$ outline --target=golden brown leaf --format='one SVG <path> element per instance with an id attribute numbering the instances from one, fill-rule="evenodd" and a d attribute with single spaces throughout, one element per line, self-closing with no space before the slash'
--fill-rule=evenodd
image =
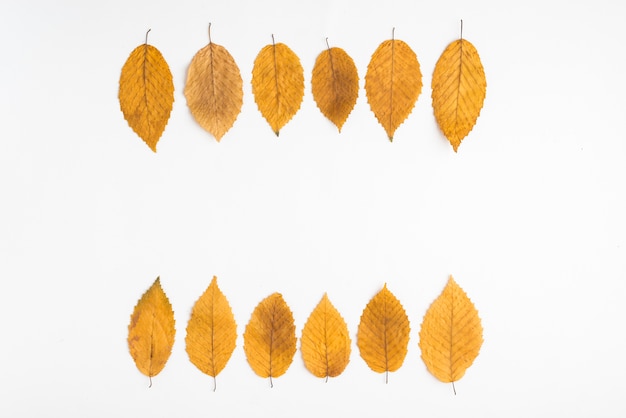
<path id="1" fill-rule="evenodd" d="M 425 314 L 421 327 L 419 344 L 421 351 L 421 356 L 429 371 L 439 380 L 447 383 L 457 381 L 462 378 L 466 370 L 473 362 L 479 353 L 483 340 L 482 334 L 483 330 L 478 313 L 473 304 L 466 294 L 450 276 L 447 285 Z"/>
<path id="2" fill-rule="evenodd" d="M 188 69 L 187 80 L 184 92 L 189 109 L 196 120 L 203 128 L 214 136 L 218 142 L 222 137 L 233 125 L 241 110 L 243 102 L 243 84 L 239 69 L 233 57 L 225 48 L 210 41 L 208 45 L 198 51 L 192 60 Z"/>
<path id="3" fill-rule="evenodd" d="M 372 55 L 365 78 L 365 89 L 369 104 L 378 121 L 384 128 L 390 141 L 399 125 L 406 119 L 411 112 L 421 92 L 422 86 L 422 75 L 417 57 L 413 50 L 404 41 L 392 39 L 382 42 Z"/>
<path id="4" fill-rule="evenodd" d="M 174 87 L 171 73 L 167 63 L 158 49 L 150 45 L 146 43 L 134 49 L 122 68 L 119 84 L 119 101 L 122 112 L 129 125 L 144 141 L 155 153 L 156 146 L 168 122 L 174 101 Z"/>
<path id="5" fill-rule="evenodd" d="M 304 94 L 304 72 L 298 57 L 287 45 L 280 43 L 264 46 L 257 56 L 254 62 L 252 74 L 252 90 L 258 107 L 261 113 L 278 137 L 280 130 L 299 110 Z"/>
<path id="6" fill-rule="evenodd" d="M 406 356 L 410 330 L 409 320 L 404 309 L 398 299 L 389 291 L 385 285 L 382 290 L 373 297 L 367 305 L 362 314 L 358 328 L 357 341 L 361 356 L 372 370 L 379 373 L 395 371 L 401 367 Z"/>
<path id="7" fill-rule="evenodd" d="M 331 303 L 325 293 L 321 300 L 309 317 L 303 329 L 301 341 L 301 351 L 305 365 L 312 374 L 321 378 L 335 377 L 341 374 L 348 364 L 351 351 L 351 341 L 346 323 L 337 310 Z"/>
<path id="8" fill-rule="evenodd" d="M 339 132 L 356 103 L 359 87 L 357 69 L 351 57 L 342 48 L 329 48 L 318 55 L 313 70 L 311 82 L 312 86 L 312 93 L 318 107 L 323 114 L 337 126 Z"/>
<path id="9" fill-rule="evenodd" d="M 440 57 L 435 67 L 432 79 L 432 95 L 434 114 L 440 128 L 451 144 L 456 152 L 462 140 L 470 133 L 480 114 L 486 94 L 486 80 L 484 70 L 479 56 L 475 47 L 468 40 L 460 39 L 449 44 Z"/>
<path id="10" fill-rule="evenodd" d="M 130 353 L 138 369 L 144 374 L 150 378 L 157 375 L 164 367 L 171 353 L 174 341 L 175 331 L 175 322 L 172 307 L 160 284 L 161 279 L 157 278 L 151 287 L 146 291 L 138 302 L 133 311 L 128 329 L 128 342 Z"/>
<path id="11" fill-rule="evenodd" d="M 273 377 L 278 377 L 284 374 L 292 363 L 296 350 L 296 340 L 294 319 L 292 313 L 280 293 L 274 293 L 259 303 L 253 312 L 250 320 L 246 327 L 243 337 L 244 341 L 244 350 L 249 364 L 256 374 L 264 378 L 269 377 L 271 382 Z"/>
<path id="12" fill-rule="evenodd" d="M 237 330 L 235 319 L 228 301 L 217 285 L 217 278 L 214 276 L 208 288 L 196 302 L 194 306 L 187 326 L 186 349 L 191 362 L 204 373 L 215 378 L 223 369 L 229 360 L 236 346 Z"/>

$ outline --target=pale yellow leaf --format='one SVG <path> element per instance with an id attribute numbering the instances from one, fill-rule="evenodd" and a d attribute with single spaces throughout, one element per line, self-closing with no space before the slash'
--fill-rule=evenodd
<path id="1" fill-rule="evenodd" d="M 305 365 L 312 374 L 320 378 L 335 377 L 341 374 L 348 364 L 351 351 L 351 341 L 346 323 L 337 310 L 331 303 L 325 293 L 323 297 L 309 317 L 303 328 L 301 342 L 301 351 Z"/>
<path id="2" fill-rule="evenodd" d="M 313 69 L 311 82 L 312 86 L 312 93 L 318 107 L 323 114 L 336 125 L 339 132 L 356 103 L 359 87 L 357 69 L 351 57 L 342 48 L 329 48 L 318 55 Z"/>
<path id="3" fill-rule="evenodd" d="M 236 346 L 237 330 L 235 319 L 228 301 L 217 285 L 217 278 L 215 276 L 206 290 L 194 305 L 187 327 L 186 348 L 190 361 L 200 370 L 204 373 L 215 378 L 223 369 L 229 360 Z"/>
<path id="4" fill-rule="evenodd" d="M 406 119 L 413 109 L 422 89 L 422 75 L 417 57 L 413 50 L 402 40 L 390 39 L 380 44 L 373 54 L 367 68 L 365 79 L 365 85 L 366 95 L 372 111 L 379 122 L 384 128 L 390 141 L 399 125 Z"/>
<path id="5" fill-rule="evenodd" d="M 410 329 L 410 325 L 406 312 L 397 298 L 389 291 L 385 285 L 382 290 L 375 295 L 367 305 L 362 314 L 358 328 L 357 341 L 361 356 L 372 370 L 379 373 L 396 371 L 403 363 L 407 353 Z"/>
<path id="6" fill-rule="evenodd" d="M 133 50 L 122 68 L 119 84 L 119 92 L 118 96 L 122 112 L 129 125 L 155 153 L 157 144 L 168 122 L 174 101 L 174 87 L 171 73 L 168 65 L 159 50 L 146 42 Z"/>
<path id="7" fill-rule="evenodd" d="M 138 369 L 144 374 L 150 378 L 157 375 L 164 367 L 171 353 L 175 335 L 175 322 L 172 307 L 160 284 L 160 280 L 158 277 L 153 284 L 144 294 L 135 306 L 128 329 L 128 344 L 130 353 Z"/>
<path id="8" fill-rule="evenodd" d="M 278 137 L 281 128 L 299 111 L 304 94 L 304 72 L 298 56 L 286 45 L 281 43 L 264 46 L 257 56 L 254 62 L 252 74 L 252 91 L 259 110 Z"/>
<path id="9" fill-rule="evenodd" d="M 478 355 L 483 341 L 483 330 L 477 310 L 466 294 L 450 276 L 447 284 L 442 292 L 429 308 L 424 317 L 421 327 L 419 344 L 421 351 L 421 356 L 429 371 L 439 380 L 447 383 L 457 381 L 463 377 L 467 368 L 471 366 L 473 362 Z"/>
<path id="10" fill-rule="evenodd" d="M 233 125 L 242 108 L 243 100 L 243 84 L 239 69 L 232 55 L 222 46 L 210 42 L 207 46 L 199 50 L 193 58 L 188 69 L 187 80 L 184 92 L 189 109 L 196 120 L 204 129 L 210 133 L 219 141 L 223 136 Z"/>
<path id="11" fill-rule="evenodd" d="M 269 377 L 271 385 L 272 378 L 281 376 L 285 373 L 291 364 L 296 351 L 296 340 L 294 319 L 291 311 L 280 293 L 274 293 L 260 302 L 254 310 L 243 335 L 244 343 L 244 349 L 248 362 L 255 373 L 259 376 L 265 378 Z"/>
<path id="12" fill-rule="evenodd" d="M 476 48 L 468 41 L 464 39 L 460 39 L 449 44 L 440 57 L 435 67 L 432 79 L 432 95 L 434 114 L 440 128 L 449 141 L 456 152 L 462 141 L 473 128 L 480 114 L 486 94 L 486 79 L 483 67 Z"/>

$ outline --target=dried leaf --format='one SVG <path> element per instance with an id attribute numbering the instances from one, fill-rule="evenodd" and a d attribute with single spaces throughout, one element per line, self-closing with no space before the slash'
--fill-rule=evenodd
<path id="1" fill-rule="evenodd" d="M 167 63 L 158 49 L 148 44 L 147 39 L 145 44 L 139 46 L 133 50 L 122 68 L 119 84 L 119 101 L 122 112 L 129 125 L 144 141 L 155 153 L 156 146 L 168 122 L 174 101 L 174 87 L 171 73 Z"/>
<path id="2" fill-rule="evenodd" d="M 209 41 L 208 45 L 199 50 L 193 58 L 188 69 L 186 86 L 184 92 L 189 109 L 196 120 L 203 128 L 214 136 L 218 142 L 233 125 L 241 110 L 243 102 L 243 84 L 239 69 L 232 55 L 222 46 Z"/>
<path id="3" fill-rule="evenodd" d="M 278 137 L 280 130 L 299 110 L 304 94 L 304 72 L 298 56 L 285 44 L 279 43 L 265 46 L 259 53 L 254 62 L 252 74 L 252 90 L 258 107 L 261 113 Z"/>
<path id="4" fill-rule="evenodd" d="M 447 285 L 425 314 L 421 327 L 419 345 L 422 352 L 421 356 L 429 371 L 439 380 L 447 383 L 457 381 L 463 377 L 467 368 L 471 366 L 478 354 L 483 341 L 481 321 L 473 304 L 466 294 L 450 276 Z"/>
<path id="5" fill-rule="evenodd" d="M 416 54 L 406 43 L 400 40 L 391 39 L 381 43 L 374 53 L 368 65 L 365 80 L 365 89 L 369 104 L 378 121 L 384 128 L 391 142 L 396 129 L 410 114 L 421 92 L 422 86 L 422 76 Z"/>
<path id="6" fill-rule="evenodd" d="M 401 367 L 406 356 L 409 338 L 410 326 L 406 312 L 397 298 L 389 291 L 385 285 L 382 290 L 373 297 L 367 305 L 362 314 L 358 328 L 357 341 L 361 356 L 372 370 L 379 373 L 395 371 Z"/>
<path id="7" fill-rule="evenodd" d="M 348 364 L 351 351 L 351 341 L 346 324 L 344 320 L 325 294 L 309 317 L 303 329 L 301 341 L 301 351 L 305 365 L 312 374 L 321 378 L 335 377 L 341 374 Z"/>
<path id="8" fill-rule="evenodd" d="M 296 340 L 294 319 L 291 311 L 280 293 L 274 293 L 259 303 L 253 312 L 250 320 L 246 327 L 243 337 L 244 341 L 244 350 L 249 364 L 256 374 L 264 378 L 270 377 L 270 384 L 272 378 L 281 376 L 285 373 L 291 364 L 296 351 Z"/>
<path id="9" fill-rule="evenodd" d="M 223 369 L 229 360 L 236 346 L 237 330 L 235 319 L 228 301 L 217 285 L 217 278 L 215 276 L 206 290 L 194 305 L 187 327 L 186 348 L 190 361 L 204 373 L 215 378 Z"/>
<path id="10" fill-rule="evenodd" d="M 175 331 L 174 314 L 170 303 L 160 284 L 161 279 L 157 278 L 151 287 L 146 291 L 138 302 L 133 311 L 128 329 L 128 342 L 130 353 L 139 371 L 150 378 L 157 375 L 164 367 L 171 353 L 174 341 Z"/>
<path id="11" fill-rule="evenodd" d="M 342 48 L 329 48 L 318 55 L 313 70 L 311 83 L 313 96 L 321 112 L 336 125 L 339 131 L 354 107 L 358 96 L 359 84 L 357 69 L 351 57 Z"/>
<path id="12" fill-rule="evenodd" d="M 434 114 L 440 128 L 451 144 L 456 152 L 462 141 L 473 128 L 481 111 L 486 94 L 486 80 L 484 70 L 479 56 L 475 47 L 468 40 L 460 39 L 449 44 L 440 57 L 435 67 L 432 79 L 432 95 Z"/>

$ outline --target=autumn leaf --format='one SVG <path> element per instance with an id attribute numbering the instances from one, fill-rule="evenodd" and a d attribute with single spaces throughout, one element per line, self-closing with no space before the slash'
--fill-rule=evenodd
<path id="1" fill-rule="evenodd" d="M 282 128 L 299 110 L 304 94 L 304 72 L 298 57 L 287 45 L 280 43 L 274 43 L 264 47 L 257 56 L 254 62 L 252 74 L 252 89 L 258 108 L 277 136 Z"/>
<path id="2" fill-rule="evenodd" d="M 139 371 L 150 378 L 161 372 L 170 356 L 174 341 L 175 331 L 175 322 L 172 307 L 160 284 L 160 280 L 158 277 L 153 284 L 144 294 L 135 306 L 128 329 L 128 342 L 130 353 Z"/>
<path id="3" fill-rule="evenodd" d="M 130 127 L 137 133 L 152 150 L 156 153 L 156 146 L 168 122 L 174 101 L 174 87 L 171 73 L 167 63 L 158 49 L 148 44 L 146 32 L 146 42 L 133 50 L 122 68 L 119 84 L 119 92 L 118 96 L 121 110 Z"/>
<path id="4" fill-rule="evenodd" d="M 215 378 L 223 370 L 230 358 L 236 346 L 237 332 L 235 319 L 228 301 L 217 285 L 217 278 L 215 276 L 206 290 L 196 302 L 187 325 L 186 348 L 190 361 L 204 373 Z"/>
<path id="5" fill-rule="evenodd" d="M 366 95 L 372 111 L 379 122 L 384 128 L 390 141 L 399 125 L 406 119 L 411 112 L 421 92 L 422 86 L 422 76 L 417 56 L 409 46 L 401 40 L 391 39 L 380 44 L 373 54 L 367 68 L 365 79 L 365 85 Z"/>
<path id="6" fill-rule="evenodd" d="M 486 94 L 486 80 L 484 70 L 476 48 L 468 40 L 460 39 L 449 44 L 440 57 L 436 64 L 432 79 L 432 95 L 434 114 L 440 128 L 449 141 L 456 152 L 462 141 L 473 128 L 480 114 Z"/>
<path id="7" fill-rule="evenodd" d="M 329 48 L 318 55 L 312 73 L 312 93 L 318 107 L 323 114 L 337 126 L 339 132 L 356 103 L 359 87 L 357 69 L 352 59 L 343 49 L 335 47 Z"/>
<path id="8" fill-rule="evenodd" d="M 243 337 L 244 341 L 244 350 L 249 364 L 256 374 L 264 378 L 270 377 L 270 385 L 272 385 L 272 378 L 281 376 L 285 373 L 291 364 L 296 351 L 296 340 L 294 319 L 291 311 L 280 293 L 274 293 L 259 303 L 253 312 L 250 320 L 246 327 Z"/>
<path id="9" fill-rule="evenodd" d="M 466 370 L 473 362 L 479 353 L 483 340 L 482 334 L 483 330 L 478 313 L 473 304 L 451 275 L 447 284 L 442 292 L 429 308 L 424 317 L 421 327 L 419 344 L 421 351 L 421 356 L 429 371 L 440 381 L 448 383 L 457 381 L 462 378 Z"/>
<path id="10" fill-rule="evenodd" d="M 369 302 L 363 312 L 361 317 L 357 335 L 357 343 L 361 356 L 372 370 L 379 373 L 386 373 L 395 371 L 401 367 L 406 356 L 410 330 L 409 320 L 404 309 L 398 299 L 385 286 Z"/>
<path id="11" fill-rule="evenodd" d="M 237 117 L 240 113 L 243 102 L 243 84 L 239 69 L 234 59 L 228 51 L 222 46 L 211 42 L 209 33 L 209 44 L 198 51 L 192 60 L 188 69 L 186 86 L 184 92 L 189 109 L 196 120 L 203 128 L 214 136 L 218 142 L 233 125 Z"/>
<path id="12" fill-rule="evenodd" d="M 314 375 L 321 378 L 335 377 L 341 374 L 348 364 L 351 351 L 351 341 L 346 323 L 337 310 L 332 304 L 325 293 L 323 297 L 309 317 L 303 329 L 301 341 L 301 351 L 306 368 Z"/>

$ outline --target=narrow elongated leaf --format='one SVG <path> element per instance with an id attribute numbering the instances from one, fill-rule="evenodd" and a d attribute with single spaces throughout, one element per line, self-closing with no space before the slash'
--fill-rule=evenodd
<path id="1" fill-rule="evenodd" d="M 357 69 L 351 57 L 342 48 L 329 48 L 318 55 L 314 66 L 311 80 L 313 97 L 322 113 L 335 124 L 340 132 L 348 116 L 356 104 L 359 89 Z"/>
<path id="2" fill-rule="evenodd" d="M 358 328 L 357 341 L 361 356 L 372 370 L 379 373 L 396 371 L 402 365 L 407 353 L 410 329 L 409 321 L 405 311 L 398 299 L 389 291 L 385 285 L 382 290 L 375 295 L 367 305 L 362 314 Z"/>
<path id="3" fill-rule="evenodd" d="M 244 349 L 248 362 L 255 373 L 259 376 L 265 378 L 269 377 L 271 385 L 272 378 L 281 376 L 285 373 L 291 364 L 296 351 L 296 340 L 294 319 L 291 311 L 280 293 L 274 293 L 259 303 L 253 312 L 250 320 L 246 327 L 243 337 L 244 341 Z"/>
<path id="4" fill-rule="evenodd" d="M 449 141 L 456 153 L 462 141 L 473 128 L 480 114 L 486 94 L 486 79 L 483 67 L 476 48 L 468 41 L 464 39 L 460 39 L 449 44 L 440 57 L 435 67 L 432 79 L 432 95 L 434 114 L 440 128 Z"/>
<path id="5" fill-rule="evenodd" d="M 128 329 L 128 344 L 130 353 L 136 365 L 140 372 L 151 378 L 161 372 L 170 356 L 174 341 L 175 331 L 175 322 L 172 307 L 160 284 L 161 279 L 157 278 L 151 287 L 146 291 L 138 302 L 133 311 Z"/>
<path id="6" fill-rule="evenodd" d="M 429 371 L 439 380 L 446 383 L 459 381 L 478 355 L 483 341 L 483 330 L 477 310 L 466 294 L 450 276 L 447 285 L 425 314 L 421 327 L 419 344 L 421 351 L 421 356 Z"/>
<path id="7" fill-rule="evenodd" d="M 380 44 L 373 54 L 367 68 L 365 79 L 365 85 L 366 95 L 372 111 L 379 122 L 384 128 L 390 141 L 399 125 L 406 119 L 411 112 L 421 92 L 422 86 L 422 76 L 419 63 L 416 55 L 408 44 L 400 40 L 390 39 Z"/>
<path id="8" fill-rule="evenodd" d="M 277 136 L 282 128 L 299 110 L 304 94 L 304 72 L 298 56 L 286 45 L 281 43 L 264 46 L 257 56 L 254 62 L 252 74 L 252 89 L 258 108 Z"/>
<path id="9" fill-rule="evenodd" d="M 236 346 L 237 330 L 235 319 L 227 299 L 217 285 L 217 278 L 215 276 L 206 290 L 194 305 L 187 327 L 186 348 L 190 361 L 204 373 L 215 378 L 223 369 L 229 360 Z"/>
<path id="10" fill-rule="evenodd" d="M 118 96 L 121 110 L 129 125 L 155 153 L 157 144 L 168 122 L 174 101 L 174 87 L 171 73 L 167 63 L 158 49 L 150 45 L 146 43 L 134 49 L 122 68 L 119 84 L 119 92 Z"/>
<path id="11" fill-rule="evenodd" d="M 332 304 L 325 293 L 323 298 L 312 312 L 303 328 L 301 342 L 301 351 L 306 368 L 314 375 L 321 378 L 335 377 L 341 374 L 348 364 L 351 351 L 351 341 L 346 323 L 337 310 Z"/>
<path id="12" fill-rule="evenodd" d="M 196 120 L 204 129 L 210 133 L 219 141 L 223 136 L 233 125 L 242 108 L 243 100 L 243 84 L 239 69 L 232 55 L 222 46 L 210 41 L 208 45 L 198 51 L 192 60 L 188 69 L 186 86 L 184 92 L 189 109 Z"/>

